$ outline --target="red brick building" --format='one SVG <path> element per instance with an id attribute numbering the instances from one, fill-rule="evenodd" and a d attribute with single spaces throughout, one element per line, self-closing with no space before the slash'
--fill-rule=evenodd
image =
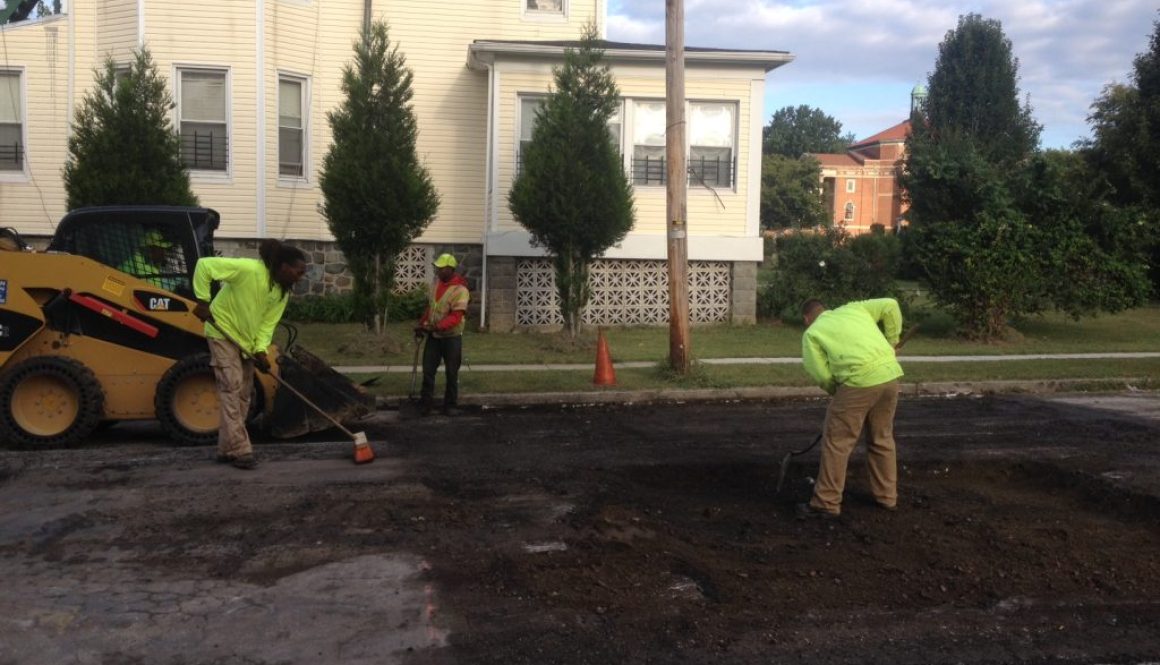
<path id="1" fill-rule="evenodd" d="M 813 154 L 821 165 L 823 199 L 836 226 L 843 226 L 852 234 L 868 233 L 872 224 L 881 224 L 888 230 L 896 230 L 906 209 L 898 179 L 902 171 L 905 152 L 905 141 L 910 129 L 910 121 L 903 122 L 850 146 L 844 154 Z"/>

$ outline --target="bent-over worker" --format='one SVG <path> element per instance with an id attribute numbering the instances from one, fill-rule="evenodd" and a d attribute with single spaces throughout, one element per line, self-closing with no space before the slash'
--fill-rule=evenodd
<path id="1" fill-rule="evenodd" d="M 820 468 L 811 501 L 796 508 L 799 517 L 837 517 L 840 513 L 849 457 L 864 426 L 867 434 L 867 450 L 871 493 L 879 506 L 893 511 L 897 504 L 896 448 L 893 433 L 893 423 L 899 395 L 899 378 L 904 375 L 895 351 L 902 327 L 902 317 L 897 301 L 891 298 L 856 301 L 829 311 L 820 300 L 810 300 L 803 304 L 802 311 L 807 326 L 802 338 L 802 353 L 805 369 L 817 384 L 833 396 L 828 408 L 823 432 Z"/>
<path id="2" fill-rule="evenodd" d="M 271 369 L 266 355 L 276 327 L 285 309 L 291 289 L 306 272 L 306 257 L 302 251 L 273 239 L 265 239 L 259 247 L 260 259 L 208 257 L 199 260 L 194 271 L 194 292 L 198 302 L 193 312 L 203 321 L 213 320 L 204 327 L 220 399 L 221 417 L 216 461 L 230 464 L 241 469 L 254 469 L 256 464 L 246 426 L 253 386 L 254 367 L 266 373 Z M 210 303 L 211 284 L 215 280 L 223 285 Z M 223 337 L 223 331 L 233 342 Z"/>

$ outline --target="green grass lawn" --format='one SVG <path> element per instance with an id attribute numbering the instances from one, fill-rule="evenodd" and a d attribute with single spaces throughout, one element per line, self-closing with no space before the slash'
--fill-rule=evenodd
<path id="1" fill-rule="evenodd" d="M 1032 319 L 1018 326 L 1019 339 L 991 345 L 916 335 L 905 348 L 905 355 L 1003 355 L 1045 353 L 1160 351 L 1160 305 L 1076 322 L 1056 314 Z M 600 390 L 592 384 L 592 370 L 503 372 L 473 371 L 469 365 L 502 364 L 593 364 L 595 355 L 595 332 L 587 331 L 575 345 L 560 334 L 534 333 L 498 334 L 467 332 L 464 343 L 466 365 L 460 377 L 463 393 L 516 393 Z M 668 328 L 607 328 L 606 333 L 614 361 L 655 361 L 656 367 L 617 370 L 618 389 L 630 390 L 673 388 L 724 388 L 774 385 L 807 386 L 810 382 L 799 365 L 700 365 L 690 376 L 677 380 L 659 368 L 668 353 Z M 1123 360 L 1053 360 L 953 363 L 903 363 L 908 382 L 1079 379 L 1102 381 L 1126 377 L 1143 378 L 1138 387 L 1155 388 L 1160 374 L 1160 359 Z M 393 324 L 384 338 L 372 337 L 355 324 L 301 324 L 298 342 L 334 365 L 386 365 L 410 368 L 414 356 L 409 324 Z M 709 326 L 692 328 L 691 347 L 695 358 L 756 357 L 797 357 L 800 353 L 801 328 L 768 323 L 755 326 Z M 408 393 L 410 373 L 383 374 L 375 392 L 394 398 Z"/>
<path id="2" fill-rule="evenodd" d="M 982 344 L 963 340 L 927 337 L 921 331 L 905 346 L 906 355 L 1008 355 L 1038 353 L 1160 351 L 1160 304 L 1115 315 L 1074 321 L 1056 314 L 1030 319 L 1016 327 L 1020 338 L 995 344 Z M 411 324 L 392 324 L 384 338 L 372 337 L 356 324 L 299 324 L 299 343 L 334 365 L 411 365 Z M 466 359 L 473 364 L 552 364 L 593 362 L 595 350 L 595 333 L 587 330 L 575 346 L 558 334 L 536 333 L 466 333 L 464 345 Z M 749 357 L 797 357 L 800 353 L 801 327 L 764 323 L 753 326 L 718 325 L 693 327 L 690 336 L 693 358 Z M 668 327 L 633 327 L 605 329 L 614 361 L 653 361 L 667 357 Z"/>

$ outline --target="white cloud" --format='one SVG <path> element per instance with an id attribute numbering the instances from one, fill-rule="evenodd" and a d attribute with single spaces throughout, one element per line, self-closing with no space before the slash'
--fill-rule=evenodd
<path id="1" fill-rule="evenodd" d="M 1148 0 L 984 0 L 974 2 L 925 0 L 686 0 L 686 43 L 690 45 L 791 51 L 796 61 L 771 73 L 770 86 L 791 89 L 808 84 L 838 86 L 877 81 L 898 87 L 923 82 L 934 66 L 939 44 L 956 25 L 958 16 L 973 12 L 1000 21 L 1020 63 L 1021 93 L 1030 95 L 1038 120 L 1046 126 L 1045 143 L 1064 146 L 1087 131 L 1084 122 L 1089 106 L 1106 83 L 1128 80 L 1135 54 L 1146 49 L 1157 16 L 1157 6 Z M 609 39 L 661 43 L 664 38 L 664 3 L 656 0 L 611 0 Z M 900 117 L 907 113 L 909 99 L 865 99 L 864 115 Z M 774 99 L 775 107 L 810 101 Z M 854 122 L 821 107 L 849 126 Z"/>

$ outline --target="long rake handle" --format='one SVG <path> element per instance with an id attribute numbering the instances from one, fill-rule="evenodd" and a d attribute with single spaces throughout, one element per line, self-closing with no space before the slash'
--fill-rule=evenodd
<path id="1" fill-rule="evenodd" d="M 287 389 L 297 397 L 353 440 L 357 441 L 358 437 L 344 426 L 336 419 L 315 404 L 295 388 L 278 375 L 273 373 L 267 373 L 283 387 Z M 205 320 L 228 341 L 245 357 L 252 360 L 254 356 L 243 349 L 243 347 L 211 319 Z"/>

